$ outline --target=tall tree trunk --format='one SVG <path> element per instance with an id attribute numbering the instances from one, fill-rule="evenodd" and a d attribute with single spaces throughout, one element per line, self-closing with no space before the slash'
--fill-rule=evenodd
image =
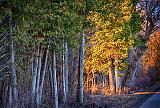
<path id="1" fill-rule="evenodd" d="M 69 75 L 68 77 L 68 49 L 67 42 L 66 42 L 64 47 L 65 49 L 64 56 L 65 54 L 64 61 L 64 65 L 65 79 L 65 85 L 66 91 L 65 89 L 66 93 L 66 98 L 68 95 L 69 89 L 69 85 L 68 81 L 69 83 L 68 79 Z"/>
<path id="2" fill-rule="evenodd" d="M 12 86 L 11 84 L 13 91 L 12 89 L 13 95 L 13 101 L 12 101 L 14 105 L 15 108 L 18 107 L 18 98 L 17 83 L 17 79 L 15 67 L 14 61 L 15 59 L 14 44 L 13 39 L 12 24 L 12 18 L 10 15 L 9 20 L 9 35 L 11 44 L 10 47 L 10 55 L 11 69 L 12 73 L 11 71 L 12 79 Z"/>
<path id="3" fill-rule="evenodd" d="M 49 48 L 50 44 L 50 39 L 46 49 L 44 53 L 44 58 L 43 62 L 44 60 L 43 66 L 41 72 L 41 76 L 42 74 L 41 79 L 39 85 L 40 85 L 39 88 L 38 97 L 37 101 L 38 99 L 37 104 L 37 105 L 41 104 L 42 96 L 43 87 L 44 81 L 46 70 L 48 59 Z"/>
<path id="4" fill-rule="evenodd" d="M 66 101 L 66 86 L 65 82 L 66 84 L 65 75 L 65 57 L 64 52 L 62 56 L 64 57 L 62 57 L 63 61 L 63 67 L 62 65 L 63 69 L 63 75 L 62 73 L 63 81 L 63 101 L 62 99 L 64 105 Z M 63 44 L 63 46 L 64 46 L 64 45 Z"/>
<path id="5" fill-rule="evenodd" d="M 80 67 L 79 72 L 79 100 L 80 104 L 83 104 L 83 73 L 84 59 L 84 51 L 85 41 L 84 32 L 82 35 L 82 40 L 80 52 L 80 62 L 79 66 L 80 64 L 79 69 Z"/>
<path id="6" fill-rule="evenodd" d="M 39 49 L 40 51 L 39 46 L 36 52 L 36 54 L 37 54 L 35 58 L 33 55 L 32 66 L 32 82 L 31 95 L 31 101 L 32 105 L 33 105 L 35 101 L 36 91 L 36 80 L 37 76 L 38 62 L 38 57 L 37 57 L 39 53 Z"/>
<path id="7" fill-rule="evenodd" d="M 63 66 L 61 64 L 60 69 L 60 90 L 59 92 L 60 94 L 61 90 L 63 90 Z"/>
<path id="8" fill-rule="evenodd" d="M 8 103 L 7 108 L 12 108 L 12 104 L 13 100 L 12 95 L 12 88 L 10 84 L 9 91 L 9 105 Z"/>
<path id="9" fill-rule="evenodd" d="M 53 68 L 53 72 L 54 71 L 53 76 L 54 84 L 53 82 L 54 88 L 54 108 L 58 108 L 58 97 L 57 84 L 57 77 L 56 64 L 56 56 L 54 51 L 53 60 L 52 58 L 53 62 L 53 66 L 52 64 Z"/>
<path id="10" fill-rule="evenodd" d="M 53 80 L 53 76 L 52 65 L 50 63 L 49 68 L 50 77 L 51 87 L 51 96 L 52 94 L 51 98 L 55 97 L 54 96 L 54 86 L 53 82 L 54 84 Z M 54 100 L 53 98 L 51 101 Z"/>
<path id="11" fill-rule="evenodd" d="M 111 93 L 114 93 L 115 89 L 113 75 L 113 68 L 112 61 L 110 61 L 111 63 L 110 62 L 109 73 L 109 85 Z"/>
<path id="12" fill-rule="evenodd" d="M 72 73 L 71 77 L 72 75 L 71 80 L 71 92 L 74 93 L 75 93 L 75 88 L 76 76 L 76 72 L 77 62 L 76 58 L 77 57 L 73 57 L 72 64 Z M 74 56 L 74 54 L 72 55 Z M 73 95 L 73 94 L 72 93 L 72 95 Z"/>
<path id="13" fill-rule="evenodd" d="M 116 87 L 116 94 L 118 94 L 119 90 L 119 84 L 118 71 L 117 64 L 117 60 L 115 60 L 115 75 Z"/>
<path id="14" fill-rule="evenodd" d="M 37 71 L 36 84 L 36 95 L 35 99 L 36 103 L 37 104 L 39 100 L 39 87 L 40 81 L 41 67 L 41 53 L 42 55 L 41 45 L 39 46 L 38 55 L 38 66 L 36 71 Z"/>
<path id="15" fill-rule="evenodd" d="M 95 81 L 95 74 L 96 73 L 92 72 L 92 95 L 94 93 Z"/>

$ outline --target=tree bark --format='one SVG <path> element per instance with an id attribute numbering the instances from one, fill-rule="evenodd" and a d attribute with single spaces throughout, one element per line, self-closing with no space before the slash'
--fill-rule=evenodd
<path id="1" fill-rule="evenodd" d="M 51 96 L 52 94 L 51 98 L 55 97 L 54 96 L 54 86 L 53 82 L 54 84 L 53 80 L 53 76 L 52 65 L 50 63 L 49 68 L 50 77 L 51 87 Z M 53 100 L 54 100 L 54 99 L 53 98 Z M 51 101 L 52 101 L 52 100 L 51 99 Z"/>
<path id="2" fill-rule="evenodd" d="M 80 104 L 83 104 L 83 73 L 84 59 L 84 51 L 85 41 L 84 32 L 82 35 L 82 40 L 80 52 L 80 62 L 79 66 L 80 64 L 79 69 L 80 67 L 79 72 L 79 100 Z"/>
<path id="3" fill-rule="evenodd" d="M 63 101 L 62 99 L 64 105 L 66 102 L 66 86 L 65 73 L 65 56 L 63 52 L 63 58 L 62 56 L 63 62 L 63 67 L 62 65 L 63 69 L 63 76 L 62 74 L 63 80 Z M 63 44 L 63 46 L 64 46 L 64 45 Z"/>
<path id="4" fill-rule="evenodd" d="M 114 82 L 113 75 L 113 71 L 112 73 L 113 70 L 112 61 L 110 61 L 111 63 L 110 62 L 109 73 L 109 84 L 111 93 L 113 94 L 115 90 Z"/>
<path id="5" fill-rule="evenodd" d="M 61 64 L 60 69 L 60 91 L 63 90 L 63 66 Z"/>
<path id="6" fill-rule="evenodd" d="M 53 76 L 54 84 L 53 82 L 54 88 L 54 108 L 58 108 L 58 97 L 57 84 L 57 77 L 56 64 L 56 56 L 54 51 L 53 60 L 53 72 L 54 70 Z"/>
<path id="7" fill-rule="evenodd" d="M 38 66 L 36 71 L 37 71 L 36 85 L 36 98 L 35 96 L 36 100 L 35 98 L 36 104 L 38 104 L 39 98 L 39 87 L 40 81 L 41 67 L 41 52 L 42 54 L 41 49 L 41 45 L 39 46 L 38 57 Z"/>
<path id="8" fill-rule="evenodd" d="M 13 102 L 14 105 L 13 105 L 15 108 L 18 107 L 18 98 L 17 83 L 17 79 L 15 67 L 14 61 L 15 59 L 14 44 L 13 39 L 12 24 L 12 18 L 10 15 L 9 20 L 9 35 L 11 44 L 10 47 L 10 57 L 11 69 L 12 73 L 11 71 L 12 79 L 12 86 L 11 84 L 13 91 L 12 89 L 13 95 L 13 101 L 10 101 Z"/>
<path id="9" fill-rule="evenodd" d="M 37 101 L 38 99 L 37 104 L 39 106 L 41 104 L 42 96 L 43 87 L 44 81 L 46 70 L 48 59 L 49 48 L 50 44 L 50 39 L 46 49 L 44 53 L 44 58 L 43 62 L 44 60 L 43 66 L 41 72 L 41 76 L 42 74 L 41 79 L 39 85 L 40 85 L 39 88 L 38 96 Z"/>
<path id="10" fill-rule="evenodd" d="M 75 92 L 75 88 L 76 76 L 76 72 L 77 62 L 76 57 L 73 57 L 72 64 L 72 73 L 71 77 L 72 75 L 71 80 L 71 92 L 74 93 Z M 74 55 L 73 54 L 73 56 L 74 56 Z M 73 94 L 72 93 L 72 95 L 73 95 Z"/>
<path id="11" fill-rule="evenodd" d="M 119 81 L 118 74 L 118 70 L 116 64 L 117 66 L 117 60 L 115 60 L 115 75 L 116 87 L 116 94 L 118 94 L 119 90 Z"/>
<path id="12" fill-rule="evenodd" d="M 69 88 L 69 84 L 68 81 L 69 83 L 68 79 L 69 75 L 68 77 L 68 49 L 67 42 L 66 42 L 64 47 L 65 49 L 64 56 L 65 54 L 64 61 L 64 65 L 65 79 L 65 85 L 66 91 L 65 89 L 66 93 L 66 97 L 68 97 Z"/>
<path id="13" fill-rule="evenodd" d="M 32 64 L 32 82 L 31 95 L 31 101 L 32 105 L 33 105 L 35 101 L 36 91 L 36 80 L 37 76 L 38 62 L 38 57 L 37 57 L 39 53 L 39 49 L 40 50 L 38 46 L 36 53 L 37 53 L 36 57 L 33 57 Z"/>

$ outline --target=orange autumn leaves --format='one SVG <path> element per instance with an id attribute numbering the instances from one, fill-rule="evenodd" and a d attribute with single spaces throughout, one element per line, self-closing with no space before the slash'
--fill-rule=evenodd
<path id="1" fill-rule="evenodd" d="M 155 68 L 160 69 L 160 32 L 156 32 L 152 34 L 149 39 L 147 44 L 148 48 L 145 54 L 143 55 L 142 60 L 143 67 L 144 71 L 144 74 L 148 74 L 148 71 L 149 69 L 154 67 Z"/>

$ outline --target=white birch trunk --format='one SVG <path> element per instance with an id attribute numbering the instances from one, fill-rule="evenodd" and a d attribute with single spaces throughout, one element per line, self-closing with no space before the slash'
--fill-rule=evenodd
<path id="1" fill-rule="evenodd" d="M 42 98 L 42 94 L 44 81 L 46 70 L 48 59 L 49 48 L 50 44 L 50 39 L 46 49 L 45 55 L 44 58 L 45 56 L 44 61 L 44 65 L 41 72 L 42 72 L 41 80 L 39 86 L 40 84 L 39 90 L 38 94 L 39 92 L 38 96 L 39 94 L 38 98 L 39 96 L 38 102 L 38 106 L 41 102 Z"/>
<path id="2" fill-rule="evenodd" d="M 38 67 L 36 71 L 37 71 L 36 85 L 36 98 L 35 96 L 36 100 L 35 98 L 36 104 L 38 104 L 39 98 L 39 88 L 40 80 L 41 66 L 41 46 L 39 46 L 39 50 L 38 55 L 39 53 L 38 58 Z"/>
<path id="3" fill-rule="evenodd" d="M 12 23 L 12 17 L 9 17 L 9 35 L 11 44 L 10 47 L 10 55 L 11 69 L 12 73 L 11 71 L 12 79 L 12 86 L 11 84 L 13 91 L 12 89 L 13 93 L 13 101 L 14 107 L 19 107 L 17 106 L 18 104 L 18 98 L 17 83 L 17 79 L 15 67 L 14 60 L 15 60 L 15 56 L 14 47 L 13 38 Z"/>
<path id="4" fill-rule="evenodd" d="M 54 69 L 53 73 L 54 71 L 53 76 L 54 84 L 53 82 L 54 86 L 54 108 L 58 108 L 58 97 L 57 84 L 57 78 L 56 65 L 56 56 L 54 51 L 53 64 L 53 71 Z"/>
<path id="5" fill-rule="evenodd" d="M 80 67 L 79 72 L 80 70 L 79 75 L 79 98 L 80 104 L 83 104 L 83 73 L 84 59 L 84 51 L 85 41 L 85 37 L 83 32 L 82 39 L 81 47 L 80 54 Z"/>
<path id="6" fill-rule="evenodd" d="M 60 90 L 59 93 L 63 88 L 63 66 L 61 64 L 60 69 Z"/>
<path id="7" fill-rule="evenodd" d="M 37 76 L 38 62 L 38 58 L 37 56 L 35 60 L 33 56 L 32 67 L 32 82 L 31 95 L 31 99 L 32 105 L 35 101 L 36 91 L 36 80 Z M 37 53 L 36 57 L 39 53 L 39 48 L 39 46 L 37 50 L 38 50 L 37 52 L 35 53 Z"/>
<path id="8" fill-rule="evenodd" d="M 12 94 L 12 87 L 9 87 L 9 104 L 7 106 L 8 108 L 12 108 L 12 102 L 13 101 L 12 97 L 13 99 Z"/>
<path id="9" fill-rule="evenodd" d="M 66 98 L 68 95 L 69 90 L 68 77 L 69 77 L 68 74 L 68 49 L 67 42 L 66 42 L 64 47 L 65 49 L 64 57 L 65 55 L 64 60 L 64 65 L 65 79 L 65 85 L 66 91 L 65 89 L 66 93 Z"/>
<path id="10" fill-rule="evenodd" d="M 64 52 L 63 54 L 63 58 L 62 56 L 63 62 L 63 67 L 62 65 L 63 69 L 63 77 L 62 75 L 63 79 L 63 102 L 65 105 L 66 99 L 66 85 L 65 82 L 66 84 L 65 79 L 65 70 L 64 72 L 65 68 L 64 70 L 65 67 L 64 58 L 65 60 L 64 56 Z"/>

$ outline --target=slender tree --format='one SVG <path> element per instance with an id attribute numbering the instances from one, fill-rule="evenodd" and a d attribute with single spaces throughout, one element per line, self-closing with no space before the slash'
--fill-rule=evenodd
<path id="1" fill-rule="evenodd" d="M 51 63 L 49 67 L 50 75 L 51 87 L 52 95 L 54 102 L 54 108 L 58 108 L 58 96 L 57 83 L 57 77 L 56 64 L 56 56 L 55 52 L 53 53 L 52 54 L 52 66 Z"/>
<path id="2" fill-rule="evenodd" d="M 41 104 L 42 96 L 43 87 L 44 83 L 44 79 L 45 77 L 47 64 L 48 60 L 48 56 L 50 44 L 50 39 L 44 53 L 44 57 L 43 60 L 44 58 L 43 62 L 44 60 L 43 66 L 41 70 L 41 79 L 39 83 L 40 83 L 39 86 L 39 91 L 37 95 L 38 95 L 36 101 L 37 99 L 37 104 L 39 108 L 39 104 Z"/>
<path id="3" fill-rule="evenodd" d="M 66 93 L 66 97 L 68 97 L 69 87 L 69 81 L 68 78 L 69 78 L 68 74 L 69 76 L 68 71 L 68 47 L 67 42 L 65 42 L 64 47 L 65 52 L 64 53 L 64 66 L 65 80 L 65 87 L 66 91 L 65 89 Z"/>
<path id="4" fill-rule="evenodd" d="M 13 37 L 13 33 L 12 28 L 13 30 L 12 23 L 12 17 L 10 16 L 8 20 L 9 20 L 9 35 L 11 44 L 10 47 L 10 57 L 11 67 L 12 81 L 13 81 L 11 87 L 12 85 L 13 91 L 13 98 L 11 95 L 10 102 L 13 102 L 10 104 L 14 104 L 13 108 L 14 106 L 15 108 L 18 107 L 18 98 L 17 83 L 17 78 L 16 74 L 15 63 L 14 64 L 15 60 L 15 55 L 14 48 Z M 13 101 L 11 99 L 12 97 Z"/>
<path id="5" fill-rule="evenodd" d="M 63 102 L 65 105 L 66 101 L 66 97 L 67 99 L 66 94 L 66 86 L 65 73 L 65 61 L 64 63 L 65 59 L 64 50 L 63 51 L 62 59 L 63 63 L 62 65 L 64 66 L 62 66 L 63 70 L 62 72 L 63 76 L 62 74 L 63 86 Z M 64 44 L 63 43 L 63 47 L 64 49 Z"/>
<path id="6" fill-rule="evenodd" d="M 56 55 L 54 51 L 53 60 L 52 58 L 53 62 L 53 73 L 54 71 L 53 76 L 54 84 L 53 82 L 54 86 L 54 108 L 58 108 L 58 97 L 57 84 L 57 77 L 56 64 Z"/>
<path id="7" fill-rule="evenodd" d="M 82 105 L 83 103 L 83 73 L 84 59 L 84 53 L 85 41 L 85 37 L 83 32 L 82 37 L 82 41 L 80 51 L 80 55 L 79 66 L 80 64 L 79 69 L 79 80 L 78 78 L 79 82 L 79 101 Z"/>
<path id="8" fill-rule="evenodd" d="M 36 91 L 36 81 L 37 75 L 38 63 L 38 59 L 39 49 L 40 51 L 39 46 L 36 51 L 36 57 L 32 57 L 32 82 L 31 95 L 31 101 L 32 105 L 33 105 L 35 101 Z"/>

